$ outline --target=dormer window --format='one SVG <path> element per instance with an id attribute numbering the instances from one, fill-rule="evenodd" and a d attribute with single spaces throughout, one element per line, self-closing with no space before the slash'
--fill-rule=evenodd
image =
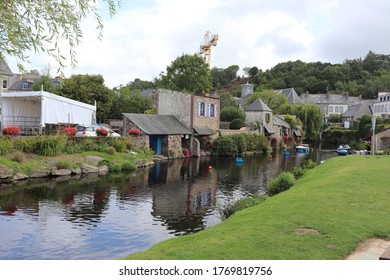
<path id="1" fill-rule="evenodd" d="M 24 90 L 29 89 L 29 83 L 27 81 L 23 81 L 23 88 Z"/>
<path id="2" fill-rule="evenodd" d="M 3 89 L 7 89 L 8 87 L 8 81 L 7 80 L 3 80 L 3 84 L 2 87 Z"/>

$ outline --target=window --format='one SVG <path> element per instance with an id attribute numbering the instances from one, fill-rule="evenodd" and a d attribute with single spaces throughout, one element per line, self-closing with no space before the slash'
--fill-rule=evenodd
<path id="1" fill-rule="evenodd" d="M 200 111 L 200 115 L 202 116 L 205 116 L 205 103 L 201 102 L 203 103 L 200 103 L 200 109 L 201 107 Z"/>
<path id="2" fill-rule="evenodd" d="M 265 117 L 266 123 L 269 123 L 270 121 L 270 114 L 268 113 L 266 113 Z"/>
<path id="3" fill-rule="evenodd" d="M 216 105 L 212 104 L 210 106 L 210 117 L 215 117 L 215 106 Z"/>
<path id="4" fill-rule="evenodd" d="M 335 106 L 335 113 L 338 113 L 339 111 L 339 107 L 337 106 Z"/>
<path id="5" fill-rule="evenodd" d="M 333 106 L 330 106 L 329 108 L 329 112 L 332 113 L 333 113 Z"/>
<path id="6" fill-rule="evenodd" d="M 3 80 L 3 85 L 1 86 L 5 89 L 8 88 L 8 81 L 7 80 Z"/>
<path id="7" fill-rule="evenodd" d="M 27 81 L 23 81 L 23 89 L 28 89 L 29 87 L 29 85 Z"/>

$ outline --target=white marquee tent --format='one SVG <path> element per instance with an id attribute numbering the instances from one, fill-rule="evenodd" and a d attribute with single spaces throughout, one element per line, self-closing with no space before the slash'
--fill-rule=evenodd
<path id="1" fill-rule="evenodd" d="M 11 92 L 1 93 L 1 128 L 11 125 L 15 125 L 21 127 L 22 131 L 25 128 L 35 128 L 42 132 L 42 128 L 47 124 L 76 124 L 91 125 L 96 124 L 96 105 L 91 105 L 53 94 L 45 91 L 32 91 L 28 92 Z"/>

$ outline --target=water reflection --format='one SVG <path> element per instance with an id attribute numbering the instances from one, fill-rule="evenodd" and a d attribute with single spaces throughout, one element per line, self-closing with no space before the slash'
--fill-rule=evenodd
<path id="1" fill-rule="evenodd" d="M 192 233 L 221 222 L 220 210 L 229 203 L 241 197 L 254 193 L 265 193 L 268 182 L 283 170 L 290 170 L 296 165 L 302 162 L 303 157 L 292 155 L 288 158 L 277 154 L 271 157 L 265 156 L 249 156 L 244 158 L 244 163 L 237 165 L 232 158 L 199 158 L 179 160 L 158 163 L 154 167 L 132 173 L 121 173 L 102 176 L 93 175 L 74 178 L 66 181 L 61 178 L 28 180 L 13 186 L 1 185 L 0 191 L 0 259 L 115 259 L 145 249 L 162 240 L 178 235 Z"/>

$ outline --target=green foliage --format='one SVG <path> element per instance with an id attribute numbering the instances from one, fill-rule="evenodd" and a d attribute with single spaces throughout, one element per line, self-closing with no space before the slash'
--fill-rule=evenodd
<path id="1" fill-rule="evenodd" d="M 197 95 L 204 95 L 210 91 L 212 87 L 212 83 L 210 74 L 208 66 L 204 60 L 200 56 L 196 55 L 184 55 L 177 58 L 168 66 L 166 70 L 166 74 L 163 73 L 160 75 L 161 79 L 160 83 L 161 87 L 178 91 L 184 92 L 193 93 Z"/>
<path id="2" fill-rule="evenodd" d="M 294 117 L 288 114 L 287 113 L 284 117 L 284 120 L 291 125 L 292 129 L 297 129 L 297 121 L 293 118 Z"/>
<path id="3" fill-rule="evenodd" d="M 306 171 L 306 169 L 301 167 L 295 167 L 292 172 L 293 175 L 295 179 L 299 179 L 303 177 L 305 175 Z"/>
<path id="4" fill-rule="evenodd" d="M 0 140 L 0 155 L 4 155 L 7 154 L 12 150 L 13 146 L 13 142 L 7 138 L 3 137 L 1 137 Z"/>
<path id="5" fill-rule="evenodd" d="M 60 160 L 62 161 L 57 161 L 56 164 L 57 169 L 70 169 L 71 167 L 71 163 L 69 161 L 65 160 Z"/>
<path id="6" fill-rule="evenodd" d="M 305 161 L 303 165 L 303 168 L 308 170 L 311 169 L 315 168 L 318 165 L 310 159 L 308 159 L 306 160 Z"/>
<path id="7" fill-rule="evenodd" d="M 107 148 L 106 152 L 111 155 L 114 155 L 116 153 L 116 149 L 113 147 L 111 146 Z"/>
<path id="8" fill-rule="evenodd" d="M 244 121 L 245 121 L 245 115 L 244 111 L 237 107 L 229 106 L 227 106 L 220 111 L 220 120 L 223 121 L 227 122 L 231 122 L 236 119 L 240 119 Z"/>
<path id="9" fill-rule="evenodd" d="M 229 92 L 222 92 L 222 94 L 220 96 L 220 107 L 222 111 L 224 108 L 229 106 L 234 107 L 238 107 L 238 103 L 237 102 Z"/>
<path id="10" fill-rule="evenodd" d="M 223 156 L 232 156 L 238 153 L 237 145 L 231 137 L 224 136 L 220 136 L 222 137 L 219 137 L 213 141 L 212 152 L 214 155 Z"/>
<path id="11" fill-rule="evenodd" d="M 121 166 L 121 170 L 125 171 L 136 170 L 137 168 L 133 163 L 129 162 L 124 162 Z"/>
<path id="12" fill-rule="evenodd" d="M 233 80 L 237 78 L 237 73 L 239 69 L 239 65 L 232 65 L 225 69 L 213 67 L 210 72 L 211 75 L 213 88 L 218 88 L 226 85 Z"/>
<path id="13" fill-rule="evenodd" d="M 235 119 L 230 123 L 229 128 L 233 130 L 237 130 L 245 126 L 245 124 L 243 120 L 239 118 Z"/>
<path id="14" fill-rule="evenodd" d="M 279 110 L 283 105 L 288 104 L 288 101 L 286 96 L 282 94 L 278 94 L 273 90 L 264 90 L 262 91 L 253 93 L 248 100 L 248 104 L 249 104 L 253 103 L 256 99 L 260 99 L 266 104 L 270 107 L 269 108 L 278 113 L 280 113 Z"/>
<path id="15" fill-rule="evenodd" d="M 94 1 L 82 0 L 71 1 L 35 0 L 28 1 L 20 0 L 15 0 L 11 1 L 2 1 L 0 8 L 0 58 L 2 58 L 4 53 L 27 62 L 28 57 L 26 53 L 32 50 L 36 52 L 43 52 L 53 57 L 63 68 L 65 59 L 63 49 L 67 49 L 70 54 L 70 64 L 74 69 L 76 62 L 75 53 L 75 49 L 79 44 L 83 36 L 81 28 L 81 22 L 92 15 L 96 22 L 96 27 L 99 32 L 99 39 L 102 34 L 103 26 L 102 20 L 99 14 Z M 108 5 L 111 16 L 115 14 L 117 8 L 120 4 L 114 0 L 104 0 Z M 59 40 L 62 44 L 56 44 Z"/>
<path id="16" fill-rule="evenodd" d="M 142 96 L 139 90 L 131 90 L 129 86 L 124 87 L 120 87 L 119 94 L 114 96 L 110 116 L 111 118 L 122 119 L 122 113 L 144 113 L 145 111 L 152 110 L 153 104 L 152 99 L 148 97 Z"/>
<path id="17" fill-rule="evenodd" d="M 247 137 L 246 139 L 245 134 L 234 134 L 230 136 L 235 142 L 237 147 L 238 153 L 241 154 L 247 151 Z"/>
<path id="18" fill-rule="evenodd" d="M 295 179 L 293 174 L 289 172 L 282 172 L 275 178 L 271 180 L 268 186 L 268 192 L 271 196 L 287 190 L 293 186 L 295 182 Z"/>
<path id="19" fill-rule="evenodd" d="M 56 156 L 62 153 L 65 147 L 66 141 L 66 137 L 62 135 L 57 135 L 59 136 L 54 136 L 38 137 L 40 141 L 36 141 L 34 148 L 34 152 L 39 155 L 46 156 Z"/>
<path id="20" fill-rule="evenodd" d="M 96 114 L 97 120 L 101 122 L 108 118 L 111 110 L 113 100 L 115 97 L 115 93 L 104 85 L 104 78 L 100 75 L 72 75 L 69 79 L 64 79 L 60 88 L 55 92 L 62 96 L 92 105 L 96 102 L 97 108 L 97 112 Z"/>
<path id="21" fill-rule="evenodd" d="M 25 158 L 26 160 L 24 153 L 19 151 L 15 152 L 14 152 L 12 156 L 11 160 L 16 162 L 21 163 L 25 162 Z"/>
<path id="22" fill-rule="evenodd" d="M 238 200 L 232 204 L 226 207 L 223 211 L 224 218 L 228 218 L 229 217 L 238 211 L 257 205 L 265 201 L 267 197 L 263 195 L 259 194 L 255 194 L 248 197 L 242 198 Z"/>

